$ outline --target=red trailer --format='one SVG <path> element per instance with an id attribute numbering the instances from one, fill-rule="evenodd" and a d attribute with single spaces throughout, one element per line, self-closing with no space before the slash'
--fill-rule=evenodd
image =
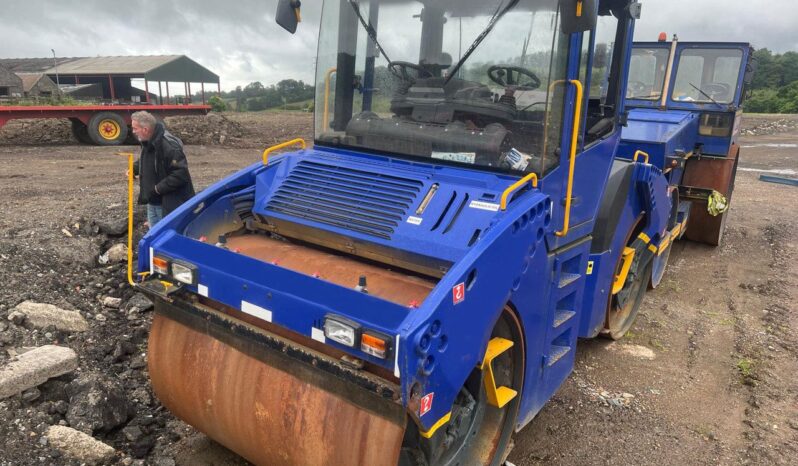
<path id="1" fill-rule="evenodd" d="M 81 106 L 0 106 L 0 128 L 11 119 L 68 118 L 72 123 L 72 131 L 77 140 L 86 144 L 109 145 L 118 145 L 124 143 L 130 133 L 131 116 L 134 112 L 145 110 L 161 118 L 168 116 L 187 115 L 205 115 L 210 111 L 211 107 L 207 105 L 160 105 L 143 104 L 139 105 L 103 105 Z"/>

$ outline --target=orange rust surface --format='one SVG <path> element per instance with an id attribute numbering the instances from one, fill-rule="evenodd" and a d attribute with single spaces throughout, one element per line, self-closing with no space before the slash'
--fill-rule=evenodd
<path id="1" fill-rule="evenodd" d="M 358 283 L 359 276 L 366 276 L 368 292 L 385 300 L 406 306 L 414 302 L 420 304 L 427 296 L 434 286 L 434 282 L 396 272 L 348 258 L 299 245 L 276 240 L 260 235 L 229 236 L 227 243 L 229 248 L 251 257 L 302 273 L 315 276 L 319 278 L 345 287 L 354 288 Z"/>
<path id="2" fill-rule="evenodd" d="M 682 181 L 683 185 L 713 189 L 721 193 L 731 201 L 731 194 L 733 189 L 737 159 L 739 155 L 739 145 L 733 144 L 726 159 L 701 159 L 689 160 Z M 727 212 L 717 216 L 712 216 L 707 212 L 705 203 L 694 203 L 691 209 L 687 229 L 684 236 L 690 240 L 716 246 L 720 243 L 728 214 Z"/>
<path id="3" fill-rule="evenodd" d="M 149 344 L 149 371 L 154 390 L 165 406 L 173 413 L 220 443 L 257 465 L 281 466 L 350 465 L 393 465 L 397 463 L 405 427 L 360 408 L 348 401 L 248 355 L 210 336 L 195 330 L 160 314 L 156 314 L 153 321 Z"/>

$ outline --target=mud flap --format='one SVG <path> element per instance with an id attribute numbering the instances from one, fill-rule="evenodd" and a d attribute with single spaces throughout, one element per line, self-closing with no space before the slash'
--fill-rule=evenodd
<path id="1" fill-rule="evenodd" d="M 716 157 L 704 157 L 688 160 L 682 182 L 684 186 L 696 187 L 715 190 L 725 197 L 727 202 L 731 201 L 739 155 L 739 145 L 733 144 L 726 158 Z M 684 235 L 687 239 L 698 242 L 718 246 L 722 238 L 728 213 L 727 211 L 716 216 L 710 215 L 705 201 L 693 201 L 695 205 L 691 209 L 686 231 Z"/>
<path id="2" fill-rule="evenodd" d="M 337 361 L 258 328 L 241 322 L 213 310 L 201 309 L 185 310 L 192 305 L 177 301 L 173 304 L 158 300 L 149 341 L 148 362 L 153 389 L 162 402 L 171 412 L 215 440 L 257 465 L 397 465 L 406 423 L 405 411 L 391 391 L 394 386 L 365 380 L 347 381 L 345 368 L 335 375 Z M 361 385 L 371 383 L 368 390 Z"/>

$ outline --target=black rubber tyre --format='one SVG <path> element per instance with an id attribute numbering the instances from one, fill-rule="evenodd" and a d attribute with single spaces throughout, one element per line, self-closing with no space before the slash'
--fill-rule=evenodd
<path id="1" fill-rule="evenodd" d="M 71 130 L 73 135 L 78 142 L 85 144 L 94 144 L 88 133 L 88 126 L 78 119 L 74 118 L 71 121 Z"/>
<path id="2" fill-rule="evenodd" d="M 92 116 L 88 125 L 88 133 L 91 139 L 95 144 L 103 146 L 112 146 L 122 144 L 128 136 L 128 126 L 120 115 L 112 112 L 101 112 Z"/>
<path id="3" fill-rule="evenodd" d="M 611 296 L 604 328 L 600 334 L 604 337 L 619 341 L 632 326 L 638 313 L 651 278 L 653 259 L 644 263 L 636 257 L 629 271 L 629 277 L 623 288 L 617 295 Z M 615 274 L 620 273 L 620 259 Z"/>
<path id="4" fill-rule="evenodd" d="M 451 466 L 482 465 L 501 466 L 509 454 L 509 448 L 517 417 L 523 384 L 525 350 L 519 322 L 513 311 L 508 308 L 503 313 L 493 330 L 491 338 L 500 337 L 514 341 L 514 346 L 492 361 L 497 385 L 510 387 L 518 392 L 515 398 L 501 409 L 488 404 L 481 370 L 475 369 L 462 389 L 453 407 L 450 421 L 439 429 L 430 439 L 422 439 L 414 422 L 409 421 L 398 466 Z"/>
<path id="5" fill-rule="evenodd" d="M 128 135 L 122 144 L 125 145 L 136 145 L 136 146 L 140 145 L 140 142 L 133 133 L 131 127 L 128 127 Z"/>

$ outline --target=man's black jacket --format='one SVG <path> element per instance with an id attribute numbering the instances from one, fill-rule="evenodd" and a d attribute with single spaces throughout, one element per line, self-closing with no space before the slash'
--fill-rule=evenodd
<path id="1" fill-rule="evenodd" d="M 142 142 L 141 156 L 134 166 L 134 174 L 140 176 L 140 191 L 138 200 L 139 204 L 153 204 L 162 206 L 164 215 L 168 214 L 190 198 L 195 194 L 186 159 L 181 141 L 165 129 L 162 123 L 158 122 L 149 141 Z"/>

